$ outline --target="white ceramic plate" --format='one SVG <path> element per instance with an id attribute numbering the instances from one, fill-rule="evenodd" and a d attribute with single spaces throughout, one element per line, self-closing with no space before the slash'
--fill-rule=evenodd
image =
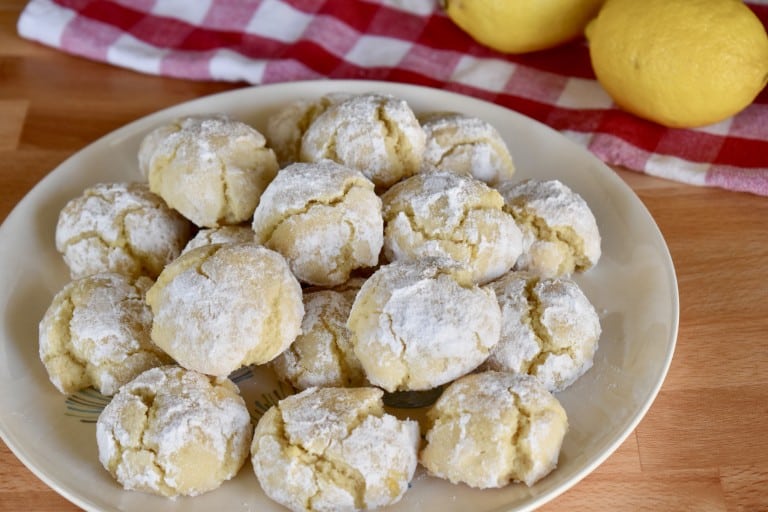
<path id="1" fill-rule="evenodd" d="M 249 465 L 219 489 L 199 497 L 171 500 L 122 490 L 98 462 L 94 422 L 104 400 L 91 392 L 79 393 L 67 400 L 52 387 L 38 358 L 37 325 L 55 293 L 68 281 L 68 272 L 53 243 L 57 215 L 66 202 L 97 182 L 139 180 L 136 154 L 142 136 L 158 124 L 182 115 L 224 112 L 264 130 L 266 116 L 292 100 L 317 97 L 328 92 L 387 92 L 407 100 L 415 111 L 451 110 L 477 116 L 497 127 L 508 144 L 516 162 L 518 178 L 559 179 L 585 198 L 595 214 L 603 239 L 603 256 L 596 267 L 576 278 L 601 315 L 603 331 L 593 369 L 558 397 L 568 412 L 570 427 L 562 448 L 558 468 L 531 488 L 515 484 L 496 490 L 477 490 L 432 478 L 419 471 L 410 490 L 391 511 L 521 511 L 534 509 L 570 488 L 604 461 L 635 428 L 655 398 L 670 365 L 677 334 L 679 309 L 676 278 L 667 246 L 649 213 L 623 181 L 588 152 L 542 124 L 498 106 L 445 91 L 392 83 L 353 81 L 315 81 L 247 88 L 199 99 L 158 112 L 119 129 L 78 152 L 50 173 L 17 205 L 0 228 L 0 366 L 0 430 L 3 440 L 27 467 L 63 496 L 85 509 L 95 511 L 261 511 L 284 510 L 264 496 Z M 238 380 L 255 414 L 285 393 L 269 378 L 244 372 Z"/>

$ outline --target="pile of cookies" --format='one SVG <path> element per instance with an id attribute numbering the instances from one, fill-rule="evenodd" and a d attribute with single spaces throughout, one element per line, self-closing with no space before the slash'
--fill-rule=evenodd
<path id="1" fill-rule="evenodd" d="M 60 213 L 55 240 L 73 279 L 55 297 L 40 324 L 40 356 L 55 387 L 64 394 L 91 387 L 113 398 L 97 420 L 99 461 L 124 488 L 171 497 L 206 493 L 236 475 L 249 455 L 258 481 L 267 496 L 293 510 L 364 510 L 395 503 L 405 494 L 419 462 L 431 475 L 482 489 L 518 482 L 531 485 L 554 469 L 568 424 L 565 411 L 553 393 L 567 388 L 591 367 L 601 330 L 596 311 L 571 276 L 595 266 L 600 257 L 600 237 L 594 216 L 582 198 L 559 181 L 514 181 L 514 161 L 498 131 L 484 120 L 458 113 L 435 112 L 417 116 L 405 101 L 386 94 L 332 94 L 292 103 L 268 119 L 265 135 L 246 124 L 221 115 L 186 117 L 156 128 L 142 140 L 138 160 L 144 183 L 98 183 L 70 201 Z M 268 365 L 296 390 L 252 424 L 245 402 L 227 375 L 248 365 Z M 425 392 L 445 388 L 423 423 L 393 416 L 384 408 L 384 393 Z"/>

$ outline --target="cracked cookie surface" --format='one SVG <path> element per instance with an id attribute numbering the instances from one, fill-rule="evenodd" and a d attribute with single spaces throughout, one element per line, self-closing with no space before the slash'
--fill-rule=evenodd
<path id="1" fill-rule="evenodd" d="M 252 225 L 256 241 L 282 254 L 299 280 L 306 283 L 323 286 L 334 286 L 346 282 L 353 270 L 377 265 L 383 241 L 383 222 L 381 214 L 381 201 L 375 193 L 373 183 L 360 172 L 327 160 L 322 162 L 293 164 L 281 170 L 265 191 L 255 212 Z"/>
<path id="2" fill-rule="evenodd" d="M 591 368 L 601 332 L 599 317 L 595 309 L 577 283 L 567 278 L 543 278 L 529 272 L 510 272 L 501 278 L 486 285 L 495 291 L 502 313 L 501 339 L 492 351 L 484 366 L 490 369 L 535 376 L 549 391 L 555 392 L 564 390 Z"/>
<path id="3" fill-rule="evenodd" d="M 523 252 L 516 265 L 516 270 L 529 270 L 546 277 L 567 276 L 575 272 L 586 271 L 597 263 L 601 254 L 601 239 L 595 217 L 587 204 L 582 197 L 558 180 L 539 181 L 535 180 L 526 180 L 518 183 L 509 182 L 501 184 L 498 188 L 505 201 L 504 209 L 512 215 L 523 233 Z"/>
<path id="4" fill-rule="evenodd" d="M 426 445 L 420 453 L 420 461 L 432 475 L 457 483 L 462 483 L 479 488 L 502 487 L 514 481 L 523 482 L 530 486 L 553 470 L 556 466 L 562 442 L 568 427 L 566 413 L 556 398 L 533 377 L 492 371 L 466 375 L 450 384 L 427 414 L 430 425 L 426 435 Z"/>
<path id="5" fill-rule="evenodd" d="M 155 279 L 165 265 L 177 257 L 191 235 L 191 226 L 189 222 L 166 205 L 160 197 L 151 192 L 145 183 L 99 183 L 84 190 L 81 195 L 69 201 L 59 214 L 55 235 L 56 248 L 61 253 L 73 279 L 101 272 L 115 272 L 131 276 L 145 275 Z"/>
<path id="6" fill-rule="evenodd" d="M 330 106 L 311 123 L 304 134 L 301 142 L 300 159 L 305 162 L 316 162 L 326 158 L 363 172 L 377 187 L 385 188 L 418 171 L 421 165 L 425 146 L 425 134 L 410 106 L 403 100 L 384 94 L 361 94 Z"/>
<path id="7" fill-rule="evenodd" d="M 265 137 L 247 124 L 221 116 L 196 116 L 183 118 L 157 128 L 145 136 L 139 150 L 139 166 L 149 182 L 150 188 L 173 208 L 200 227 L 214 227 L 245 222 L 251 217 L 261 194 L 278 170 L 278 163 L 273 151 L 267 147 Z"/>
<path id="8" fill-rule="evenodd" d="M 224 244 L 235 243 L 252 242 L 254 237 L 253 231 L 249 225 L 229 225 L 215 228 L 206 228 L 200 229 L 192 239 L 187 243 L 182 251 L 184 253 L 201 246 L 216 244 Z"/>
<path id="9" fill-rule="evenodd" d="M 493 186 L 513 178 L 515 169 L 512 157 L 506 144 L 496 129 L 490 124 L 478 118 L 456 113 L 432 113 L 419 117 L 426 135 L 426 143 L 421 172 L 429 172 L 433 169 L 450 171 L 459 174 L 471 176 Z"/>
<path id="10" fill-rule="evenodd" d="M 301 141 L 304 134 L 312 122 L 321 114 L 331 106 L 352 97 L 352 94 L 344 93 L 330 93 L 313 100 L 303 99 L 290 103 L 268 118 L 265 133 L 269 147 L 274 150 L 281 168 L 296 162 L 300 160 Z"/>
<path id="11" fill-rule="evenodd" d="M 124 488 L 169 497 L 182 495 L 195 496 L 215 489 L 238 472 L 248 456 L 252 433 L 249 413 L 237 387 L 226 378 L 216 378 L 189 371 L 174 365 L 148 370 L 123 386 L 99 416 L 96 426 L 96 435 L 100 462 Z"/>
<path id="12" fill-rule="evenodd" d="M 355 299 L 347 323 L 351 333 L 355 353 L 360 361 L 370 382 L 388 391 L 425 390 L 439 386 L 471 371 L 483 362 L 499 339 L 501 319 L 500 309 L 493 291 L 481 288 L 472 282 L 469 270 L 448 259 L 426 258 L 417 261 L 399 261 L 380 267 L 364 284 Z"/>
<path id="13" fill-rule="evenodd" d="M 200 247 L 184 254 L 167 266 L 147 293 L 147 302 L 151 307 L 154 317 L 151 334 L 153 341 L 175 359 L 181 366 L 211 375 L 224 376 L 245 365 L 265 363 L 275 358 L 292 343 L 300 331 L 301 320 L 304 314 L 301 287 L 281 255 L 255 243 L 217 244 Z"/>
<path id="14" fill-rule="evenodd" d="M 272 366 L 279 378 L 288 382 L 296 389 L 301 390 L 314 386 L 323 387 L 351 387 L 362 386 L 366 384 L 365 374 L 352 346 L 350 333 L 345 324 L 358 289 L 354 288 L 347 291 L 323 290 L 304 292 L 304 302 L 305 314 L 302 321 L 302 332 L 285 352 L 272 361 Z"/>
<path id="15" fill-rule="evenodd" d="M 150 340 L 152 314 L 145 302 L 145 293 L 153 282 L 147 277 L 134 278 L 114 273 L 100 273 L 69 282 L 54 297 L 39 325 L 39 354 L 52 382 L 60 392 L 67 394 L 92 386 L 104 395 L 111 396 L 123 385 L 147 369 L 171 363 L 171 359 Z"/>
<path id="16" fill-rule="evenodd" d="M 470 267 L 474 282 L 483 283 L 494 279 L 513 268 L 522 250 L 522 235 L 512 216 L 502 210 L 503 199 L 499 193 L 482 182 L 473 178 L 446 171 L 438 171 L 417 175 L 397 183 L 382 195 L 384 222 L 384 255 L 389 261 L 404 260 L 414 260 L 425 257 L 449 258 Z"/>
<path id="17" fill-rule="evenodd" d="M 369 387 L 359 388 L 311 388 L 282 400 L 266 412 L 257 424 L 251 448 L 251 457 L 255 473 L 265 493 L 272 499 L 294 511 L 325 511 L 332 512 L 366 510 L 391 504 L 400 500 L 413 476 L 417 463 L 417 452 L 420 438 L 418 423 L 411 420 L 400 420 L 384 412 L 381 390 Z"/>

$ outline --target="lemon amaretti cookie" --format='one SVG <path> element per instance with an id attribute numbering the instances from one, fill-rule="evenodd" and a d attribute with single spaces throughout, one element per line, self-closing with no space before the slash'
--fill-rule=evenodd
<path id="1" fill-rule="evenodd" d="M 165 265 L 177 257 L 191 236 L 192 227 L 187 220 L 167 206 L 161 198 L 151 192 L 145 183 L 99 183 L 88 188 L 79 196 L 69 201 L 59 214 L 55 235 L 56 248 L 61 253 L 73 279 L 102 272 L 115 272 L 131 276 L 146 275 L 154 279 Z"/>
<path id="2" fill-rule="evenodd" d="M 281 170 L 265 191 L 255 212 L 252 225 L 256 241 L 282 254 L 299 280 L 309 284 L 331 286 L 345 283 L 354 269 L 377 265 L 383 241 L 383 222 L 381 214 L 381 201 L 374 191 L 374 185 L 362 173 L 329 160 L 315 163 L 295 163 Z"/>
<path id="3" fill-rule="evenodd" d="M 464 483 L 475 488 L 493 488 L 502 487 L 514 481 L 523 482 L 530 486 L 553 470 L 556 466 L 563 440 L 568 428 L 566 412 L 556 398 L 533 377 L 500 372 L 488 371 L 462 377 L 449 385 L 427 414 L 430 425 L 426 434 L 426 445 L 420 453 L 420 461 L 430 474 L 457 483 Z"/>
<path id="4" fill-rule="evenodd" d="M 173 365 L 150 369 L 123 386 L 99 416 L 95 427 L 100 462 L 123 488 L 168 497 L 199 495 L 217 488 L 225 481 L 235 476 L 247 459 L 252 435 L 250 415 L 237 387 L 227 379 L 208 376 Z"/>
<path id="5" fill-rule="evenodd" d="M 417 464 L 417 454 L 420 438 L 418 422 L 410 420 L 401 420 L 383 411 L 382 390 L 370 387 L 357 388 L 311 388 L 282 400 L 267 411 L 257 424 L 251 448 L 251 458 L 255 473 L 265 493 L 272 499 L 294 511 L 320 511 L 335 512 L 368 510 L 398 502 L 408 488 Z"/>
<path id="6" fill-rule="evenodd" d="M 567 278 L 543 278 L 529 272 L 510 272 L 501 278 L 488 284 L 495 292 L 501 308 L 502 316 L 501 338 L 484 365 L 491 369 L 533 375 L 549 390 L 555 392 L 563 390 L 591 368 L 601 332 L 599 317 L 595 309 L 577 283 Z"/>
<path id="7" fill-rule="evenodd" d="M 468 269 L 450 260 L 433 258 L 426 258 L 419 260 L 394 262 L 379 268 L 364 284 L 355 299 L 347 323 L 351 333 L 354 350 L 370 382 L 390 392 L 428 390 L 444 384 L 473 370 L 482 363 L 499 340 L 501 324 L 501 313 L 493 291 L 474 285 Z"/>
<path id="8" fill-rule="evenodd" d="M 151 190 L 159 195 L 173 208 L 200 227 L 216 227 L 220 225 L 236 224 L 249 220 L 264 189 L 276 174 L 278 165 L 274 152 L 266 146 L 266 140 L 262 134 L 247 124 L 221 116 L 198 116 L 183 118 L 157 128 L 143 139 L 139 152 L 140 169 L 148 179 Z"/>
<path id="9" fill-rule="evenodd" d="M 111 396 L 124 384 L 149 368 L 171 363 L 171 359 L 150 340 L 152 314 L 145 302 L 145 293 L 153 282 L 147 277 L 134 278 L 114 273 L 99 273 L 67 283 L 55 296 L 39 324 L 39 354 L 52 382 L 60 392 L 68 394 L 91 386 L 104 395 Z"/>
<path id="10" fill-rule="evenodd" d="M 527 180 L 517 183 L 509 182 L 499 185 L 498 189 L 504 198 L 506 211 L 512 214 L 523 233 L 523 252 L 515 269 L 532 271 L 546 277 L 567 276 L 575 272 L 585 271 L 597 263 L 601 254 L 601 239 L 595 217 L 587 204 L 582 197 L 558 180 Z"/>
<path id="11" fill-rule="evenodd" d="M 254 238 L 253 230 L 247 225 L 228 225 L 215 228 L 206 228 L 200 229 L 194 237 L 187 243 L 182 251 L 184 253 L 201 246 L 216 244 L 226 244 L 235 243 L 252 242 Z"/>
<path id="12" fill-rule="evenodd" d="M 397 183 L 382 195 L 384 223 L 384 255 L 389 261 L 417 259 L 428 256 L 449 258 L 466 265 L 470 268 L 474 282 L 482 283 L 495 279 L 510 270 L 516 262 L 522 251 L 522 235 L 512 216 L 502 210 L 503 198 L 496 190 L 476 179 L 446 171 L 419 174 Z"/>
<path id="13" fill-rule="evenodd" d="M 482 119 L 457 113 L 433 113 L 420 118 L 426 135 L 426 146 L 421 172 L 428 172 L 432 169 L 448 170 L 460 174 L 469 175 L 493 186 L 513 178 L 515 168 L 512 157 L 506 144 L 494 126 Z"/>
<path id="14" fill-rule="evenodd" d="M 167 266 L 147 293 L 147 299 L 154 316 L 151 334 L 153 341 L 185 368 L 216 376 L 225 376 L 245 365 L 266 363 L 276 357 L 291 344 L 300 332 L 301 321 L 304 314 L 301 287 L 281 255 L 255 243 L 217 244 L 200 247 L 184 254 Z"/>
<path id="15" fill-rule="evenodd" d="M 301 390 L 311 387 L 350 387 L 366 385 L 365 374 L 359 361 L 354 352 L 346 322 L 357 291 L 353 289 L 346 292 L 327 290 L 304 291 L 304 314 L 301 327 L 302 332 L 285 352 L 281 354 L 272 363 L 273 369 L 279 378 L 290 383 L 296 389 Z"/>
<path id="16" fill-rule="evenodd" d="M 425 144 L 425 134 L 410 106 L 403 100 L 385 94 L 363 94 L 354 96 L 330 106 L 311 123 L 304 134 L 301 144 L 300 159 L 306 162 L 313 162 L 325 159 L 330 159 L 347 166 L 361 171 L 378 187 L 385 188 L 418 171 L 421 165 Z"/>
<path id="17" fill-rule="evenodd" d="M 265 132 L 268 146 L 274 151 L 281 167 L 300 161 L 301 139 L 311 123 L 330 106 L 349 98 L 353 95 L 346 93 L 330 93 L 315 99 L 303 99 L 292 102 L 268 117 Z"/>

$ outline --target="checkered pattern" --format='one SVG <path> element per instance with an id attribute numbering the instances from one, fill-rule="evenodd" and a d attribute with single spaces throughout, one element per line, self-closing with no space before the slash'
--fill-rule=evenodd
<path id="1" fill-rule="evenodd" d="M 594 78 L 585 42 L 579 41 L 548 51 L 518 56 L 502 55 L 478 44 L 460 30 L 442 13 L 434 0 L 30 0 L 18 23 L 20 35 L 77 55 L 148 73 L 197 80 L 243 81 L 258 84 L 321 78 L 351 78 L 406 82 L 450 90 L 489 100 L 546 123 L 584 146 L 606 162 L 682 182 L 768 195 L 768 89 L 764 90 L 750 107 L 731 119 L 700 129 L 669 129 L 618 110 Z M 768 25 L 768 0 L 753 0 L 747 5 Z"/>

